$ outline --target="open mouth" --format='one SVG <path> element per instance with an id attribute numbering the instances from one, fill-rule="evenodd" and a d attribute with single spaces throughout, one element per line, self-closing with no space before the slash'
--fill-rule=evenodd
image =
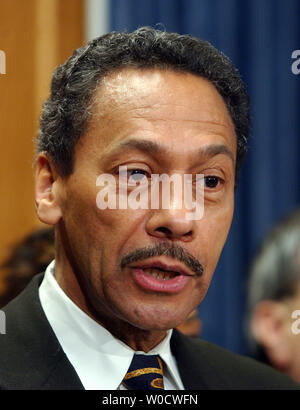
<path id="1" fill-rule="evenodd" d="M 133 267 L 132 270 L 133 279 L 138 286 L 144 290 L 149 291 L 156 292 L 173 293 L 177 293 L 181 291 L 185 286 L 192 276 L 188 275 L 185 275 L 179 272 L 171 270 L 166 270 L 161 268 L 155 267 Z"/>
<path id="2" fill-rule="evenodd" d="M 156 268 L 144 268 L 143 270 L 145 274 L 157 279 L 162 280 L 169 280 L 181 274 L 179 272 L 171 271 L 167 271 L 162 269 Z"/>

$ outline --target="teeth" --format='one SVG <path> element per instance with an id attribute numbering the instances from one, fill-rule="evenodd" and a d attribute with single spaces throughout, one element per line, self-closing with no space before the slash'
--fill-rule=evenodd
<path id="1" fill-rule="evenodd" d="M 163 272 L 157 269 L 153 269 L 149 268 L 150 269 L 144 269 L 144 271 L 146 274 L 158 279 L 165 280 L 171 279 L 176 274 L 173 272 L 169 272 L 165 271 Z"/>

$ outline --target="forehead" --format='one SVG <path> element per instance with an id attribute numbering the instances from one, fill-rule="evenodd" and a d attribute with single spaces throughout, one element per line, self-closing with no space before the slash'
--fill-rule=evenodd
<path id="1" fill-rule="evenodd" d="M 208 80 L 192 74 L 158 69 L 146 69 L 126 68 L 111 74 L 103 79 L 95 94 L 92 114 L 87 133 L 97 138 L 97 147 L 103 149 L 126 138 L 131 134 L 140 131 L 143 138 L 147 137 L 156 138 L 161 141 L 165 138 L 169 144 L 171 139 L 176 144 L 195 134 L 217 135 L 234 148 L 236 143 L 236 139 L 233 122 L 222 97 L 215 88 Z"/>
<path id="2" fill-rule="evenodd" d="M 202 77 L 188 73 L 169 70 L 155 69 L 147 69 L 125 68 L 104 77 L 96 93 L 95 104 L 95 109 L 96 113 L 111 113 L 114 109 L 131 108 L 157 109 L 160 109 L 164 102 L 170 106 L 170 111 L 172 111 L 177 107 L 189 106 L 195 103 L 200 110 L 195 109 L 191 111 L 188 119 L 193 120 L 201 120 L 208 113 L 219 122 L 225 125 L 231 125 L 232 121 L 223 99 L 211 82 Z"/>

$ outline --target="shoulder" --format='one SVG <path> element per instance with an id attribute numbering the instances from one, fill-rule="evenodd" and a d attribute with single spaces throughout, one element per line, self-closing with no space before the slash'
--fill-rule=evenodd
<path id="1" fill-rule="evenodd" d="M 44 384 L 52 370 L 62 358 L 62 351 L 48 322 L 43 312 L 39 301 L 38 290 L 40 284 L 43 278 L 43 273 L 33 278 L 30 283 L 23 292 L 2 309 L 5 315 L 6 323 L 6 333 L 0 336 L 0 389 L 24 389 L 39 388 Z"/>
<path id="2" fill-rule="evenodd" d="M 287 376 L 275 370 L 269 366 L 261 363 L 251 358 L 234 353 L 218 346 L 200 339 L 185 336 L 174 330 L 173 339 L 171 346 L 172 350 L 177 360 L 179 368 L 182 368 L 183 379 L 185 377 L 195 386 L 191 387 L 196 389 L 197 377 L 206 388 L 219 389 L 239 389 L 246 390 L 251 389 L 255 390 L 268 389 L 300 389 L 300 385 L 296 384 Z M 187 364 L 185 361 L 189 362 L 190 370 Z"/>

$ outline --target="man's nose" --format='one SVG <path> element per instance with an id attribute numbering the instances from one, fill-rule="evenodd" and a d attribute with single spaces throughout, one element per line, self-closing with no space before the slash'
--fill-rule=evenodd
<path id="1" fill-rule="evenodd" d="M 146 225 L 146 229 L 149 235 L 159 238 L 178 240 L 188 242 L 192 240 L 194 236 L 195 226 L 195 220 L 187 220 L 185 210 L 181 209 L 161 209 L 154 212 L 151 216 Z"/>

